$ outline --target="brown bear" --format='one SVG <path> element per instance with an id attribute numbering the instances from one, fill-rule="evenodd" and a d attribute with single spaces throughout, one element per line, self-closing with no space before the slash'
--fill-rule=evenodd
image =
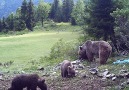
<path id="1" fill-rule="evenodd" d="M 90 40 L 86 41 L 81 47 L 80 45 L 78 53 L 79 55 L 79 59 L 88 59 L 89 61 L 93 61 L 94 60 L 94 56 L 95 56 L 99 57 L 100 61 L 100 64 L 106 64 L 106 62 L 110 55 L 112 51 L 112 47 L 111 46 L 108 42 L 104 41 L 93 41 Z"/>
<path id="2" fill-rule="evenodd" d="M 40 77 L 36 74 L 21 74 L 23 75 L 19 75 L 13 78 L 11 85 L 11 87 L 7 90 L 24 90 L 22 89 L 27 87 L 27 90 L 38 90 L 36 89 L 37 87 L 37 86 L 42 90 L 47 90 L 47 86 L 45 82 L 45 79 L 44 79 Z"/>
<path id="3" fill-rule="evenodd" d="M 71 62 L 67 60 L 64 60 L 61 65 L 61 76 L 64 77 L 69 78 L 70 77 L 74 77 L 75 75 L 75 71 L 73 66 Z"/>

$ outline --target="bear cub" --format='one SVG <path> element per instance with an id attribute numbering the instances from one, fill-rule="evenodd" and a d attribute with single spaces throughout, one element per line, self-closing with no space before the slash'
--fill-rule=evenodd
<path id="1" fill-rule="evenodd" d="M 38 90 L 36 89 L 37 87 L 37 86 L 42 90 L 47 90 L 47 86 L 45 82 L 45 79 L 44 79 L 40 77 L 36 74 L 22 74 L 20 75 L 19 75 L 13 78 L 11 85 L 11 87 L 7 90 L 23 90 L 23 88 L 27 88 L 27 90 Z"/>
<path id="2" fill-rule="evenodd" d="M 75 77 L 75 71 L 71 62 L 67 60 L 64 60 L 61 65 L 61 76 L 64 77 L 68 78 L 71 77 Z"/>

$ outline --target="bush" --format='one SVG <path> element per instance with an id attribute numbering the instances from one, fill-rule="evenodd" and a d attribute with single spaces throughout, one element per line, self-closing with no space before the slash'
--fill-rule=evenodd
<path id="1" fill-rule="evenodd" d="M 74 42 L 64 42 L 61 38 L 51 49 L 50 55 L 50 59 L 55 59 L 59 58 L 66 59 L 77 59 L 77 51 L 78 47 L 77 49 L 78 46 L 76 42 L 72 43 Z"/>

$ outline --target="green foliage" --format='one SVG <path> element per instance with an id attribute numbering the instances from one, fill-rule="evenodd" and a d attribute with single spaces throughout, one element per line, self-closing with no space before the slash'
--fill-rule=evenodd
<path id="1" fill-rule="evenodd" d="M 20 15 L 21 13 L 21 19 L 25 21 L 25 23 L 27 19 L 27 15 L 28 11 L 27 13 L 28 6 L 27 8 L 28 4 L 26 0 L 24 0 L 22 3 L 21 10 Z"/>
<path id="2" fill-rule="evenodd" d="M 77 5 L 74 5 L 71 15 L 75 20 L 75 22 L 79 25 L 83 25 L 84 23 L 84 18 L 83 20 L 84 14 L 84 9 L 85 7 L 84 0 L 78 0 L 76 4 Z"/>
<path id="3" fill-rule="evenodd" d="M 69 22 L 71 18 L 71 14 L 73 9 L 74 4 L 73 0 L 63 0 L 62 13 L 63 11 L 63 21 L 65 22 Z"/>
<path id="4" fill-rule="evenodd" d="M 103 40 L 108 40 L 110 35 L 111 38 L 114 34 L 114 29 L 113 31 L 114 23 L 114 18 L 109 14 L 114 11 L 112 10 L 114 9 L 112 0 L 105 0 L 107 1 L 101 0 L 92 0 L 88 2 L 87 0 L 85 7 L 86 5 L 85 12 L 85 22 L 86 22 L 88 26 L 85 27 L 85 31 L 91 36 L 97 39 L 103 38 Z"/>
<path id="5" fill-rule="evenodd" d="M 119 7 L 114 11 L 112 11 L 114 12 L 110 14 L 115 18 L 115 25 L 116 23 L 115 30 L 116 34 L 120 34 L 121 33 L 125 35 L 128 35 L 129 33 L 128 29 L 129 31 L 129 26 L 128 28 L 129 24 L 129 8 L 128 10 L 129 2 L 128 4 L 129 0 L 125 0 L 121 2 L 121 7 Z"/>
<path id="6" fill-rule="evenodd" d="M 56 58 L 69 59 L 67 60 L 72 59 L 77 59 L 77 45 L 76 47 L 75 43 L 71 42 L 66 42 L 68 43 L 64 42 L 61 38 L 51 49 L 50 55 L 50 59 L 58 59 Z"/>
<path id="7" fill-rule="evenodd" d="M 33 31 L 33 27 L 35 26 L 34 17 L 34 8 L 32 0 L 31 0 L 28 2 L 27 13 L 28 11 L 27 15 L 26 26 L 30 31 Z"/>
<path id="8" fill-rule="evenodd" d="M 44 19 L 45 21 L 48 17 L 48 15 L 50 11 L 50 5 L 49 4 L 44 2 L 45 1 L 40 1 L 38 5 L 37 11 L 36 14 L 36 18 L 39 22 L 40 20 L 42 24 L 42 28 L 43 26 Z"/>
<path id="9" fill-rule="evenodd" d="M 57 22 L 61 22 L 62 20 L 62 4 L 61 0 L 54 0 L 53 5 L 52 3 L 50 14 L 50 18 Z"/>

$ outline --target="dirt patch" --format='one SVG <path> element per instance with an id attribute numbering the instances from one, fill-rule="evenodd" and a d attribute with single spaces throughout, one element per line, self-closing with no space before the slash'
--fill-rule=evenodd
<path id="1" fill-rule="evenodd" d="M 46 78 L 46 82 L 48 86 L 48 90 L 108 90 L 108 89 L 117 85 L 119 85 L 124 81 L 120 80 L 118 81 L 117 79 L 116 81 L 108 80 L 108 79 L 103 81 L 102 79 L 94 75 L 89 75 L 89 77 L 82 78 L 82 77 L 66 78 L 62 78 L 61 76 L 51 79 L 53 78 L 47 77 Z M 0 80 L 0 90 L 7 90 L 10 86 L 12 78 L 11 76 L 10 78 L 2 80 Z M 36 89 L 39 90 L 41 89 Z M 26 90 L 25 88 L 24 90 Z"/>

